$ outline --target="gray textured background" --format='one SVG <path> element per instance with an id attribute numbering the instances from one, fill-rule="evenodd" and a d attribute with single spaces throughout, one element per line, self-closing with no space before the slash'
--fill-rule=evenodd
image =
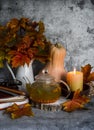
<path id="1" fill-rule="evenodd" d="M 12 18 L 17 17 L 15 18 L 27 17 L 33 20 L 37 20 L 36 21 L 42 20 L 44 22 L 46 31 L 45 32 L 46 35 L 48 39 L 50 39 L 53 43 L 60 42 L 63 44 L 67 51 L 67 55 L 65 59 L 65 66 L 67 70 L 73 69 L 72 68 L 72 67 L 76 66 L 79 68 L 84 65 L 88 63 L 90 63 L 93 67 L 94 65 L 94 17 L 94 4 L 93 0 L 0 0 L 0 23 L 3 24 L 5 23 Z"/>

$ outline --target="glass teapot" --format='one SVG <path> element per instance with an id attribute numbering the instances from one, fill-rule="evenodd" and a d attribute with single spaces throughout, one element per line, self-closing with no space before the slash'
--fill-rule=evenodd
<path id="1" fill-rule="evenodd" d="M 31 84 L 30 90 L 29 95 L 30 93 L 30 99 L 35 102 L 42 103 L 52 103 L 56 101 L 60 98 L 61 94 L 61 84 L 60 86 L 61 82 L 62 84 L 66 83 L 64 81 L 60 81 L 60 85 L 59 83 L 55 82 L 54 76 L 53 78 L 50 74 L 47 74 L 49 73 L 45 70 L 43 70 L 41 74 L 37 75 L 35 78 L 35 82 Z M 68 91 L 70 91 L 69 87 L 67 86 Z"/>

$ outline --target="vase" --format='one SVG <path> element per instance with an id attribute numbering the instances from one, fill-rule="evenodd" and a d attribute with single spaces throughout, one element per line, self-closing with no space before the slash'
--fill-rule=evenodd
<path id="1" fill-rule="evenodd" d="M 18 87 L 20 88 L 18 89 L 25 91 L 26 93 L 26 84 L 28 83 L 32 84 L 34 81 L 33 69 L 32 66 L 33 60 L 31 60 L 31 61 L 28 66 L 25 62 L 25 65 L 18 67 L 16 75 L 16 78 L 20 80 L 22 83 L 22 85 Z"/>

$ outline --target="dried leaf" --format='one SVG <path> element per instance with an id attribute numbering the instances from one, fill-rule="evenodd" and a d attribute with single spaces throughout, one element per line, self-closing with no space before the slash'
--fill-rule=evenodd
<path id="1" fill-rule="evenodd" d="M 11 106 L 6 109 L 6 113 L 10 113 L 15 111 L 19 109 L 19 106 L 16 104 L 15 104 Z"/>
<path id="2" fill-rule="evenodd" d="M 83 72 L 83 80 L 84 84 L 94 80 L 94 74 L 92 73 L 91 72 L 92 68 L 90 64 L 88 64 L 83 67 L 81 67 L 81 71 Z"/>
<path id="3" fill-rule="evenodd" d="M 11 57 L 11 63 L 13 67 L 17 67 L 25 64 L 25 63 L 29 65 L 29 64 L 31 60 L 32 58 L 33 60 L 33 53 L 32 49 L 27 49 L 27 51 L 22 50 L 18 51 L 14 50 L 16 51 L 11 51 L 8 53 Z"/>
<path id="4" fill-rule="evenodd" d="M 84 104 L 89 102 L 90 100 L 87 96 L 83 95 L 80 94 L 80 90 L 76 90 L 78 91 L 75 91 L 73 98 L 73 100 L 74 100 L 79 103 L 84 105 Z"/>
<path id="5" fill-rule="evenodd" d="M 75 91 L 73 98 L 73 99 L 66 102 L 62 104 L 63 108 L 63 110 L 67 111 L 68 112 L 75 111 L 73 110 L 84 108 L 84 105 L 90 101 L 90 99 L 84 95 L 82 95 L 84 96 L 80 95 L 80 90 L 76 90 L 78 91 Z"/>
<path id="6" fill-rule="evenodd" d="M 20 26 L 25 29 L 26 28 L 26 24 L 30 21 L 29 20 L 28 18 L 21 18 L 19 22 L 20 22 Z"/>
<path id="7" fill-rule="evenodd" d="M 43 34 L 45 30 L 44 23 L 41 21 L 39 21 L 39 33 L 42 34 Z"/>
<path id="8" fill-rule="evenodd" d="M 10 114 L 12 119 L 14 119 L 24 116 L 34 116 L 34 115 L 31 109 L 31 105 L 27 103 L 26 104 L 19 106 L 16 104 L 14 104 L 6 109 L 5 112 L 6 113 Z"/>
<path id="9" fill-rule="evenodd" d="M 83 105 L 79 103 L 74 100 L 69 100 L 71 101 L 68 101 L 63 104 L 64 109 L 62 109 L 68 112 L 71 112 L 77 109 L 82 108 L 83 108 Z"/>
<path id="10" fill-rule="evenodd" d="M 7 23 L 7 27 L 11 29 L 16 28 L 17 28 L 18 24 L 19 24 L 19 20 L 15 18 L 12 19 Z"/>
<path id="11" fill-rule="evenodd" d="M 88 64 L 83 67 L 81 67 L 83 73 L 87 76 L 90 74 L 92 68 L 90 64 Z"/>
<path id="12" fill-rule="evenodd" d="M 90 74 L 87 78 L 87 82 L 94 81 L 94 72 L 90 73 Z"/>
<path id="13" fill-rule="evenodd" d="M 14 56 L 11 60 L 12 62 L 11 63 L 13 67 L 16 67 L 24 65 L 25 63 L 29 65 L 29 64 L 31 60 L 31 59 L 27 57 L 28 56 L 20 53 L 20 56 L 19 54 Z"/>

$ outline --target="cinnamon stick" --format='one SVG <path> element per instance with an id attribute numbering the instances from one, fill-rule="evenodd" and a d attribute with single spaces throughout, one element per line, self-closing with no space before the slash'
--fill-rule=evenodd
<path id="1" fill-rule="evenodd" d="M 21 95 L 26 95 L 25 92 L 18 90 L 13 89 L 1 86 L 0 85 L 0 89 L 4 90 L 15 93 Z"/>

